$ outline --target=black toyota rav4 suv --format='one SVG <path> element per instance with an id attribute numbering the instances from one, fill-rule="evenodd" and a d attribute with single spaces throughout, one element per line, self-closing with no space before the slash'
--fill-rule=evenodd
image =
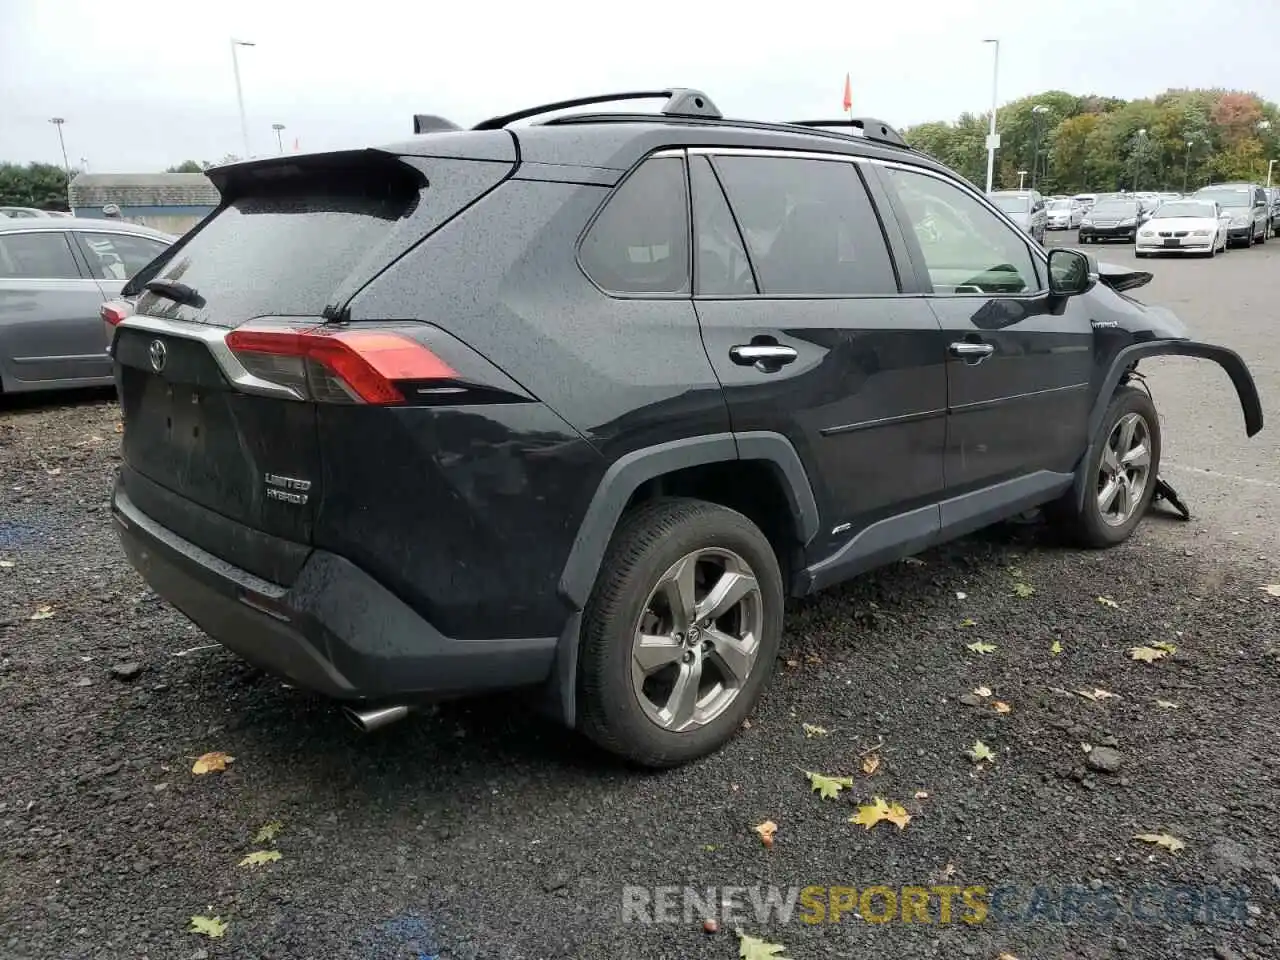
<path id="1" fill-rule="evenodd" d="M 1261 406 L 1248 369 L 1231 350 L 1191 341 L 1172 314 L 1119 293 L 1150 278 L 1063 248 L 1046 253 L 968 183 L 877 121 L 764 123 L 724 119 L 702 92 L 669 89 L 561 102 L 459 129 L 437 117 L 417 117 L 413 139 L 381 148 L 264 159 L 211 170 L 222 199 L 216 211 L 130 282 L 124 302 L 105 305 L 124 419 L 123 462 L 112 505 L 128 558 L 152 587 L 217 640 L 263 668 L 343 701 L 366 728 L 432 698 L 528 687 L 564 722 L 632 761 L 661 767 L 710 752 L 737 730 L 771 676 L 782 635 L 784 602 L 1038 506 L 1078 544 L 1103 547 L 1127 539 L 1154 496 L 1161 430 L 1151 398 L 1130 381 L 1139 359 L 1165 353 L 1211 358 L 1232 376 L 1250 436 L 1262 428 Z M 602 113 L 595 104 L 664 98 L 659 113 Z"/>

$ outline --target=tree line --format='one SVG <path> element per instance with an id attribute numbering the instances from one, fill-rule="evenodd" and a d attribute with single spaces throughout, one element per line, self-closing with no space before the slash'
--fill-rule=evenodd
<path id="1" fill-rule="evenodd" d="M 1171 89 L 1151 98 L 1127 100 L 1052 90 L 1005 104 L 997 110 L 997 130 L 1002 142 L 996 154 L 993 187 L 1009 189 L 1034 183 L 1042 193 L 1070 193 L 1124 190 L 1192 190 L 1209 183 L 1236 180 L 1265 180 L 1269 160 L 1280 156 L 1280 107 L 1251 93 L 1225 90 Z M 953 122 L 929 122 L 905 129 L 903 135 L 911 145 L 937 158 L 980 187 L 986 184 L 988 114 L 965 113 Z"/>
<path id="2" fill-rule="evenodd" d="M 33 162 L 24 165 L 13 163 L 0 163 L 0 206 L 32 207 L 45 210 L 65 211 L 69 209 L 68 180 L 67 171 L 55 164 Z M 166 169 L 165 173 L 203 172 L 216 164 L 205 161 L 189 160 Z M 228 154 L 219 163 L 235 162 L 240 158 Z M 72 179 L 82 171 L 74 168 L 69 172 Z"/>

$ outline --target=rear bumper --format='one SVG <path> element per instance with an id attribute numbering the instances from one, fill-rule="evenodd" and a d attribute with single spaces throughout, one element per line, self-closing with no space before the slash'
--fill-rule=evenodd
<path id="1" fill-rule="evenodd" d="M 1119 240 L 1134 240 L 1138 228 L 1134 226 L 1123 227 L 1081 227 L 1079 231 L 1080 239 Z"/>
<path id="2" fill-rule="evenodd" d="M 1228 232 L 1228 238 L 1230 242 L 1236 242 L 1251 241 L 1252 237 L 1256 235 L 1257 231 L 1255 225 L 1251 223 L 1247 226 L 1230 228 Z"/>
<path id="3" fill-rule="evenodd" d="M 117 484 L 112 506 L 117 530 L 129 560 L 150 586 L 215 640 L 257 666 L 324 695 L 347 700 L 380 700 L 454 695 L 535 685 L 549 678 L 556 652 L 556 637 L 485 640 L 460 640 L 448 637 L 358 567 L 336 554 L 313 550 L 292 585 L 284 587 L 232 566 L 167 530 L 139 510 Z"/>
<path id="4" fill-rule="evenodd" d="M 1136 251 L 1147 253 L 1168 253 L 1172 254 L 1187 253 L 1208 253 L 1216 243 L 1216 238 L 1209 238 L 1183 238 L 1181 244 L 1175 247 L 1166 247 L 1159 238 L 1152 240 L 1146 240 L 1139 238 L 1136 243 Z"/>

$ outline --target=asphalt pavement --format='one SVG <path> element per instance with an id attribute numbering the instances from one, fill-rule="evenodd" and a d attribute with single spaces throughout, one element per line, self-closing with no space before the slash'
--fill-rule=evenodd
<path id="1" fill-rule="evenodd" d="M 1131 543 L 1105 553 L 1062 550 L 1033 525 L 994 529 L 793 606 L 774 685 L 744 731 L 710 760 L 658 775 L 628 771 L 508 696 L 452 704 L 363 738 L 329 704 L 289 688 L 223 652 L 145 588 L 117 548 L 105 503 L 118 458 L 117 409 L 107 396 L 0 405 L 0 955 L 4 960 L 510 958 L 737 958 L 742 948 L 734 928 L 786 948 L 762 958 L 1276 959 L 1280 885 L 1280 772 L 1275 747 L 1280 721 L 1280 600 L 1261 588 L 1280 583 L 1277 430 L 1280 383 L 1273 317 L 1280 298 L 1280 241 L 1208 261 L 1141 260 L 1156 278 L 1136 296 L 1172 306 L 1201 336 L 1241 351 L 1257 376 L 1270 426 L 1249 441 L 1228 379 L 1210 364 L 1181 360 L 1150 364 L 1166 442 L 1166 472 L 1194 511 L 1191 523 L 1150 516 Z M 755 915 L 749 890 L 761 885 L 809 887 L 810 905 L 846 905 L 844 914 Z M 892 818 L 869 828 L 849 820 L 879 797 Z M 221 771 L 194 774 L 196 759 L 213 751 L 233 757 Z M 845 778 L 825 800 L 804 771 Z M 1127 263 L 1129 247 L 1095 247 L 1102 259 Z M 654 888 L 691 885 L 707 904 Z M 755 828 L 770 820 L 777 828 L 768 847 Z M 649 905 L 623 920 L 623 903 Z"/>

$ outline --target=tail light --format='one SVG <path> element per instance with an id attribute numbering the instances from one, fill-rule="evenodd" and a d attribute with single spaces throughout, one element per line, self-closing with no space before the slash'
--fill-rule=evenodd
<path id="1" fill-rule="evenodd" d="M 130 302 L 123 300 L 111 300 L 103 303 L 100 308 L 100 316 L 102 320 L 112 327 L 117 326 L 133 313 L 133 306 Z"/>
<path id="2" fill-rule="evenodd" d="M 454 370 L 424 345 L 406 335 L 388 331 L 312 328 L 254 328 L 246 325 L 227 334 L 224 342 L 244 367 L 256 377 L 290 388 L 306 399 L 321 402 L 391 405 L 407 402 L 401 384 L 451 380 L 457 376 Z"/>

